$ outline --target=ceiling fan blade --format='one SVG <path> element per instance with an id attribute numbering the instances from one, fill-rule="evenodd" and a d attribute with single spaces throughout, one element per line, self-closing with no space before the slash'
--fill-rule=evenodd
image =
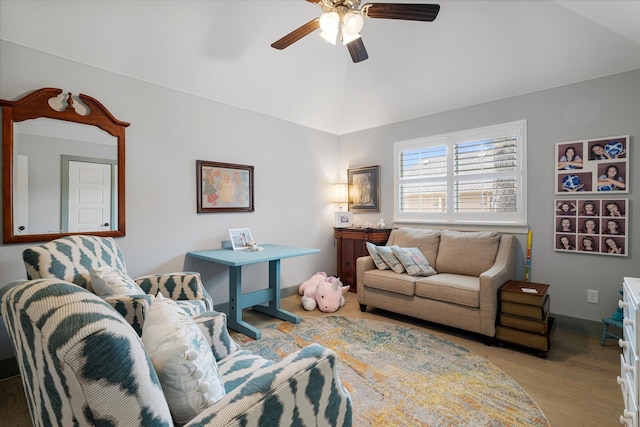
<path id="1" fill-rule="evenodd" d="M 321 0 L 307 0 L 307 1 L 315 4 L 320 3 Z"/>
<path id="2" fill-rule="evenodd" d="M 271 44 L 271 47 L 281 50 L 287 47 L 296 42 L 305 36 L 318 29 L 319 29 L 319 18 L 315 18 L 275 42 Z"/>
<path id="3" fill-rule="evenodd" d="M 367 17 L 372 18 L 397 19 L 403 20 L 424 21 L 430 22 L 436 19 L 440 9 L 440 5 L 436 4 L 414 4 L 392 3 L 369 3 L 362 6 L 362 9 Z"/>
<path id="4" fill-rule="evenodd" d="M 360 37 L 346 45 L 351 56 L 353 63 L 357 63 L 368 59 L 368 54 L 365 47 L 361 37 Z"/>

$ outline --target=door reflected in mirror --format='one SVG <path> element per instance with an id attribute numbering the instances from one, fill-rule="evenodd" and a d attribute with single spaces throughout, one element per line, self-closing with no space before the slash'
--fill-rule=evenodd
<path id="1" fill-rule="evenodd" d="M 15 243 L 45 241 L 72 234 L 87 234 L 116 237 L 125 235 L 125 130 L 129 123 L 119 121 L 98 101 L 82 93 L 76 98 L 71 93 L 63 95 L 61 89 L 43 88 L 14 101 L 0 100 L 2 109 L 3 197 L 3 243 Z"/>
<path id="2" fill-rule="evenodd" d="M 117 223 L 117 141 L 115 137 L 96 127 L 45 118 L 36 118 L 14 124 L 14 203 L 14 231 L 15 235 L 28 234 L 42 234 L 74 232 L 112 231 Z"/>

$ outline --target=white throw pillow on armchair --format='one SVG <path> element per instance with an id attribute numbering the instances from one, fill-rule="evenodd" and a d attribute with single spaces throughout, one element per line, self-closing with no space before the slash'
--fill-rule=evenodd
<path id="1" fill-rule="evenodd" d="M 159 292 L 146 315 L 142 336 L 142 340 L 158 376 L 174 420 L 178 424 L 185 424 L 206 408 L 214 404 L 226 394 L 213 353 L 199 328 L 187 314 L 172 300 L 164 297 Z"/>
<path id="2" fill-rule="evenodd" d="M 99 296 L 118 295 L 144 295 L 145 293 L 130 276 L 118 269 L 108 266 L 103 266 L 91 269 L 90 274 L 91 287 L 94 293 Z"/>

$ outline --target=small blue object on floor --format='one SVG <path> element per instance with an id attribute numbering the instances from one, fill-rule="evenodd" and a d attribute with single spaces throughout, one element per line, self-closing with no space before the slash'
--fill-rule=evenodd
<path id="1" fill-rule="evenodd" d="M 602 322 L 604 323 L 603 328 L 601 340 L 601 346 L 604 346 L 607 338 L 622 339 L 622 337 L 609 332 L 609 326 L 614 326 L 622 330 L 623 326 L 623 322 L 621 320 L 617 320 L 612 317 L 608 317 L 606 318 L 602 318 Z"/>

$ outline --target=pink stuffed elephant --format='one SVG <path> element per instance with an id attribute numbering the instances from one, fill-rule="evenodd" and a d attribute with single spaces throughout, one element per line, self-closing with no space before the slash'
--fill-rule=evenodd
<path id="1" fill-rule="evenodd" d="M 339 308 L 343 306 L 345 302 L 343 294 L 349 290 L 350 286 L 343 286 L 340 279 L 332 276 L 328 277 L 325 272 L 318 272 L 309 279 L 299 286 L 299 294 L 302 295 L 301 302 L 305 310 L 312 311 L 317 307 L 321 312 L 336 312 Z"/>

